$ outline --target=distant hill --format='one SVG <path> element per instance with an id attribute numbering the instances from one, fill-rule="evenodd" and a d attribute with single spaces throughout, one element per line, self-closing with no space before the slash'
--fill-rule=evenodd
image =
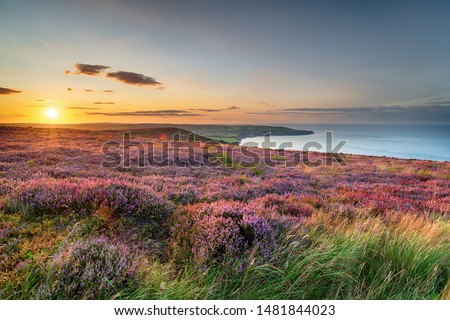
<path id="1" fill-rule="evenodd" d="M 198 134 L 181 128 L 175 127 L 158 127 L 154 128 L 148 128 L 130 129 L 126 129 L 134 136 L 143 136 L 147 138 L 151 138 L 161 140 L 170 140 L 174 139 L 176 141 L 199 141 L 204 142 L 213 141 L 213 139 L 202 136 Z M 116 132 L 120 130 L 102 130 L 106 132 L 111 131 Z"/>
<path id="2" fill-rule="evenodd" d="M 179 127 L 188 130 L 209 138 L 227 143 L 239 143 L 241 139 L 252 137 L 265 135 L 269 133 L 276 136 L 284 135 L 282 136 L 307 135 L 315 133 L 309 130 L 298 130 L 281 126 L 247 125 L 179 125 Z"/>
<path id="3" fill-rule="evenodd" d="M 28 123 L 18 123 L 16 124 L 1 124 L 6 126 L 35 127 L 48 127 L 69 128 L 89 130 L 132 130 L 136 132 L 145 132 L 153 135 L 175 133 L 181 130 L 192 132 L 196 134 L 197 141 L 215 140 L 226 143 L 237 144 L 244 138 L 260 136 L 270 133 L 276 136 L 285 135 L 289 136 L 306 135 L 315 133 L 310 130 L 300 130 L 279 126 L 253 125 L 204 125 L 182 124 L 150 124 L 146 123 L 140 124 L 112 123 L 95 123 L 73 124 L 50 124 Z M 188 134 L 188 132 L 183 133 Z"/>

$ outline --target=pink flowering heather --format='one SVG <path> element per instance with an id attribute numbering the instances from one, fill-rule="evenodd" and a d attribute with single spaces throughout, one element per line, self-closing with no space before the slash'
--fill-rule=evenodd
<path id="1" fill-rule="evenodd" d="M 33 298 L 42 299 L 95 299 L 101 297 L 107 298 L 111 297 L 121 289 L 127 282 L 131 281 L 134 271 L 133 262 L 133 258 L 130 254 L 130 250 L 123 245 L 111 243 L 107 238 L 103 237 L 93 239 L 75 242 L 62 249 L 49 263 L 45 281 L 37 288 Z"/>
<path id="2" fill-rule="evenodd" d="M 67 212 L 82 213 L 92 213 L 102 207 L 108 207 L 118 214 L 125 215 L 130 215 L 143 218 L 152 218 L 158 220 L 163 219 L 170 208 L 170 204 L 161 199 L 150 187 L 117 180 L 89 179 L 91 180 L 79 179 L 41 179 L 30 181 L 23 183 L 13 190 L 10 196 L 10 201 L 12 205 L 23 209 L 34 214 Z"/>
<path id="3" fill-rule="evenodd" d="M 238 256 L 255 247 L 263 256 L 269 256 L 271 252 L 276 246 L 286 228 L 289 224 L 289 221 L 258 205 L 248 204 L 232 201 L 219 201 L 208 204 L 200 204 L 183 207 L 177 210 L 169 221 L 171 237 L 170 241 L 172 256 L 176 259 L 181 260 L 190 259 L 194 262 L 199 263 L 215 260 L 221 261 L 227 256 Z"/>
<path id="4" fill-rule="evenodd" d="M 322 202 L 317 196 L 311 195 L 283 194 L 285 195 L 270 194 L 260 198 L 254 200 L 262 203 L 264 207 L 269 208 L 274 208 L 278 213 L 282 215 L 286 215 L 298 217 L 308 217 L 312 215 L 314 211 L 322 206 Z"/>

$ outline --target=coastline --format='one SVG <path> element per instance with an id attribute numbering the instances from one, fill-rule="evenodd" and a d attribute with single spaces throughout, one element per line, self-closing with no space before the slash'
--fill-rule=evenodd
<path id="1" fill-rule="evenodd" d="M 288 142 L 292 142 L 293 146 L 288 150 L 303 150 L 304 143 L 313 142 L 320 143 L 324 147 L 320 150 L 311 147 L 310 151 L 325 152 L 325 132 L 332 132 L 332 150 L 339 141 L 345 141 L 345 145 L 339 151 L 339 153 L 400 159 L 419 160 L 429 160 L 433 161 L 446 162 L 450 161 L 450 147 L 446 141 L 446 137 L 450 127 L 446 126 L 418 126 L 412 125 L 406 126 L 384 125 L 371 125 L 363 127 L 360 125 L 297 125 L 306 129 L 314 129 L 314 135 L 304 137 L 300 136 L 272 136 L 271 141 L 275 142 L 278 146 L 282 143 Z M 257 137 L 247 137 L 242 140 L 241 144 L 252 141 L 260 144 L 263 140 L 263 136 Z"/>

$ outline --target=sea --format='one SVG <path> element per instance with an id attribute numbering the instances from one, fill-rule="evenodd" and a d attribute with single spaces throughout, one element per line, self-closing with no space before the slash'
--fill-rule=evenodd
<path id="1" fill-rule="evenodd" d="M 326 124 L 295 124 L 293 125 L 281 125 L 295 129 L 312 130 L 315 134 L 298 136 L 271 136 L 270 141 L 275 143 L 271 148 L 279 148 L 282 143 L 291 143 L 291 147 L 286 147 L 286 149 L 298 150 L 303 150 L 305 144 L 314 146 L 308 150 L 322 152 L 326 152 L 326 133 L 331 131 L 332 142 L 328 149 L 342 153 L 391 157 L 409 159 L 418 159 L 442 161 L 450 161 L 450 125 L 392 125 Z M 257 143 L 258 147 L 262 147 L 262 143 L 267 137 L 260 136 L 247 138 L 241 140 L 241 145 L 246 144 L 250 142 Z M 342 140 L 344 143 L 342 148 L 335 148 Z M 315 142 L 312 144 L 306 144 L 310 142 Z"/>

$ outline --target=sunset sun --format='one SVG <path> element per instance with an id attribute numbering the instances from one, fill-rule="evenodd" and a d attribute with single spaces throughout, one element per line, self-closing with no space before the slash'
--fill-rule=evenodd
<path id="1" fill-rule="evenodd" d="M 47 113 L 45 113 L 48 118 L 53 119 L 57 118 L 59 115 L 58 111 L 55 109 L 50 109 L 45 112 Z"/>

